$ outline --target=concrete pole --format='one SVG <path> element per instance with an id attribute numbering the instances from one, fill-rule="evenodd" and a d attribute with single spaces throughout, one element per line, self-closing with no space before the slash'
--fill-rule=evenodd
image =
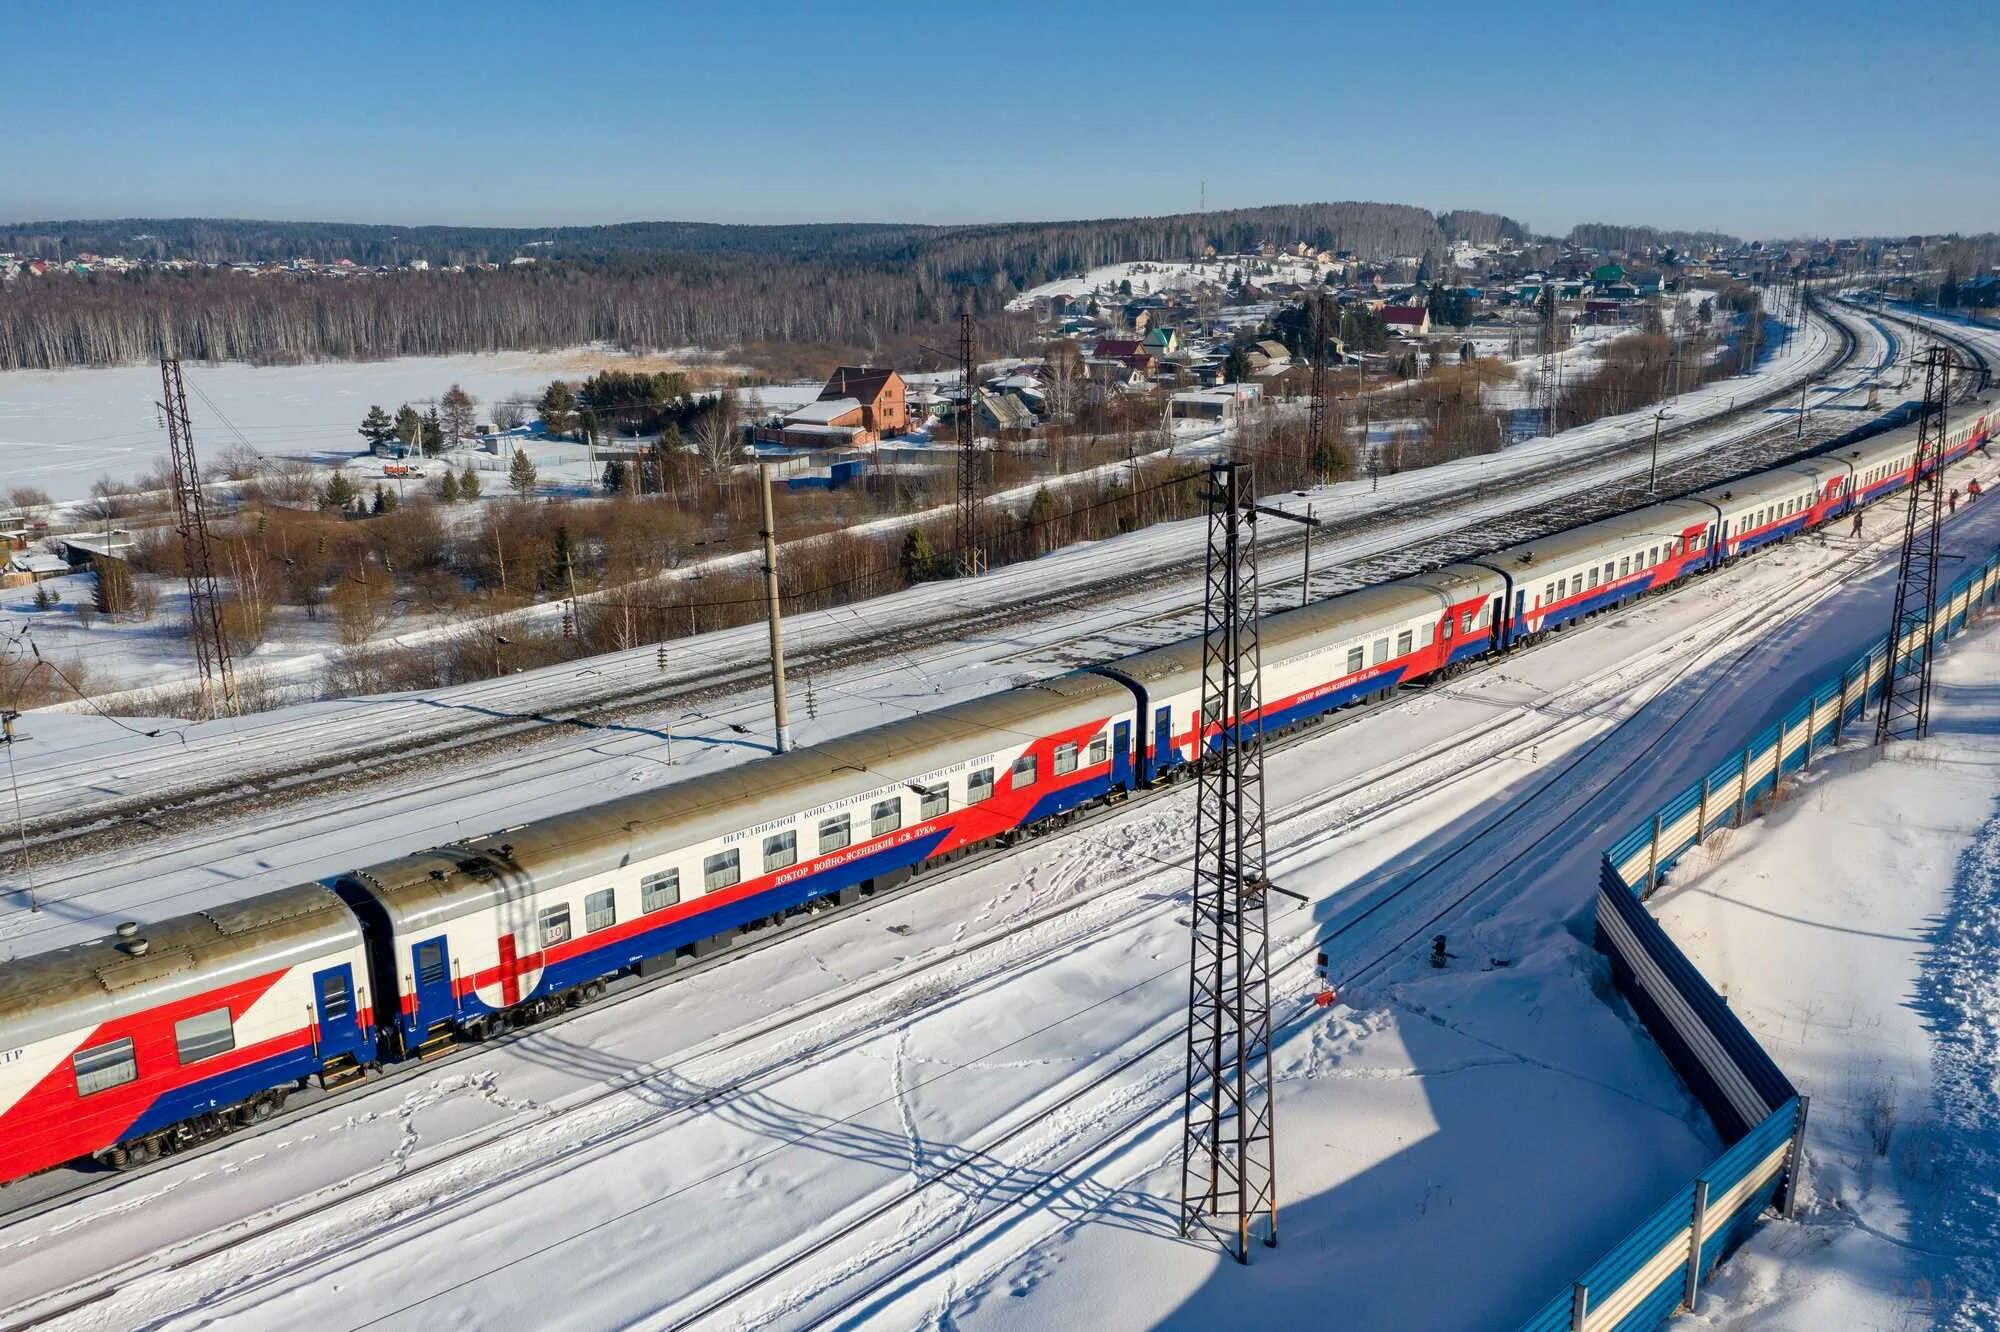
<path id="1" fill-rule="evenodd" d="M 769 463 L 759 463 L 762 510 L 762 535 L 769 633 L 772 687 L 777 752 L 783 753 L 793 748 L 786 694 L 779 586 L 776 559 L 775 525 Z"/>

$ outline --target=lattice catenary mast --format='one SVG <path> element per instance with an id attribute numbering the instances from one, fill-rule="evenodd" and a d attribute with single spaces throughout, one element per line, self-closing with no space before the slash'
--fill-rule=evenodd
<path id="1" fill-rule="evenodd" d="M 1199 769 L 1187 1038 L 1181 1233 L 1202 1226 L 1224 1239 L 1240 1262 L 1247 1262 L 1249 1239 L 1257 1217 L 1269 1218 L 1264 1243 L 1276 1244 L 1275 1126 L 1272 1076 L 1266 861 L 1261 719 L 1223 726 L 1225 720 L 1256 716 L 1261 702 L 1254 494 L 1245 467 L 1224 461 L 1211 467 L 1206 572 L 1204 669 L 1197 746 Z"/>
<path id="2" fill-rule="evenodd" d="M 204 710 L 209 717 L 237 710 L 236 686 L 214 570 L 203 494 L 194 449 L 181 365 L 177 358 L 162 357 L 163 410 L 167 426 L 175 513 L 184 554 L 192 636 L 200 672 Z"/>
<path id="3" fill-rule="evenodd" d="M 1922 739 L 1927 732 L 1931 688 L 1944 498 L 1943 459 L 1950 374 L 1954 364 L 1953 351 L 1945 345 L 1932 345 L 1914 359 L 1924 367 L 1924 389 L 1913 475 L 1917 478 L 1910 488 L 1892 619 L 1886 678 L 1879 710 L 1876 743 L 1899 739 Z M 1903 643 L 1914 635 L 1918 642 L 1904 654 Z"/>
<path id="4" fill-rule="evenodd" d="M 977 577 L 987 568 L 987 556 L 980 529 L 980 462 L 975 445 L 976 425 L 976 385 L 973 350 L 973 319 L 969 310 L 961 315 L 959 346 L 964 392 L 963 403 L 957 419 L 956 532 L 958 573 L 960 577 Z"/>
<path id="5" fill-rule="evenodd" d="M 1330 481 L 1329 456 L 1325 445 L 1327 425 L 1327 352 L 1329 299 L 1323 292 L 1312 299 L 1307 309 L 1307 321 L 1311 344 L 1309 408 L 1305 443 L 1308 459 L 1320 484 Z"/>

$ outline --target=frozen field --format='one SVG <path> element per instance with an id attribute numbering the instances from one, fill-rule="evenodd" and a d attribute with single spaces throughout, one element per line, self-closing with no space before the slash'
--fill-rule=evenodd
<path id="1" fill-rule="evenodd" d="M 191 414 L 200 455 L 206 460 L 242 439 L 263 454 L 334 463 L 362 451 L 357 428 L 369 405 L 379 404 L 392 414 L 399 403 L 427 404 L 457 383 L 479 399 L 481 420 L 487 420 L 494 403 L 518 395 L 537 396 L 554 377 L 582 378 L 621 359 L 618 353 L 595 347 L 552 353 L 519 352 L 277 366 L 189 363 L 186 368 Z M 166 454 L 165 431 L 157 409 L 161 379 L 156 365 L 0 373 L 0 493 L 15 485 L 40 486 L 58 501 L 84 497 L 101 475 L 127 481 L 147 471 Z M 759 392 L 768 406 L 778 407 L 815 394 L 776 386 Z M 226 429 L 213 410 L 218 408 L 235 430 Z"/>

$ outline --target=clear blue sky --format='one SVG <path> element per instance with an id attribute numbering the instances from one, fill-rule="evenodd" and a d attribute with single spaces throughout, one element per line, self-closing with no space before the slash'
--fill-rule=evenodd
<path id="1" fill-rule="evenodd" d="M 1994 125 L 2000 118 L 2000 19 L 1993 0 L 1477 3 L 959 3 L 606 0 L 599 4 L 415 3 L 157 5 L 98 0 L 33 15 L 15 8 L 0 43 L 0 109 L 9 142 L 0 183 L 0 219 L 188 215 L 413 223 L 554 224 L 646 219 L 966 221 L 1089 217 L 1193 210 L 1205 180 L 1209 207 L 1346 198 L 1495 209 L 1552 232 L 1588 220 L 1715 228 L 1756 236 L 2000 228 Z"/>

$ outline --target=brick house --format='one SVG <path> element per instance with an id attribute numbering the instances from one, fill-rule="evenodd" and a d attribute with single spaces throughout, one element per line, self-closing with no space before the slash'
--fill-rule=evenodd
<path id="1" fill-rule="evenodd" d="M 897 371 L 885 368 L 841 366 L 833 372 L 819 396 L 821 402 L 852 399 L 859 404 L 861 414 L 858 425 L 878 438 L 906 433 L 909 427 L 905 382 Z"/>

